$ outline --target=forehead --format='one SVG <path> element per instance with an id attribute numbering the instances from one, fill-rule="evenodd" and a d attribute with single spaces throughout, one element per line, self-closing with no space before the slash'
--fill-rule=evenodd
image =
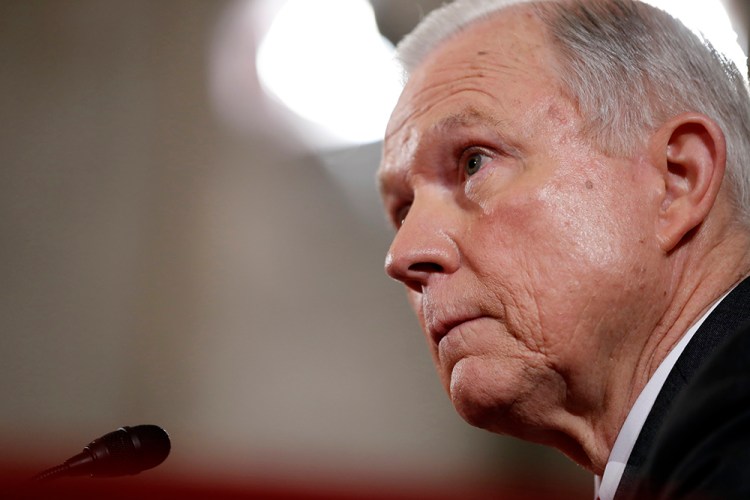
<path id="1" fill-rule="evenodd" d="M 452 128 L 465 127 L 481 124 L 492 125 L 507 124 L 509 128 L 520 124 L 513 123 L 513 117 L 531 111 L 526 105 L 546 101 L 553 95 L 560 96 L 557 80 L 551 68 L 551 51 L 547 45 L 544 27 L 531 7 L 521 5 L 507 8 L 485 20 L 476 21 L 437 46 L 412 73 L 392 115 L 386 133 L 384 155 L 379 174 L 381 178 L 390 170 L 396 160 L 412 154 L 426 134 L 448 131 Z"/>

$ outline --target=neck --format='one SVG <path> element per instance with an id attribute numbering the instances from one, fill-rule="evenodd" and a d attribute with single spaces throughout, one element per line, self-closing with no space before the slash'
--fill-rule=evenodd
<path id="1" fill-rule="evenodd" d="M 725 293 L 750 274 L 750 239 L 744 231 L 725 232 L 726 237 L 708 239 L 696 234 L 692 240 L 667 257 L 671 279 L 659 313 L 650 317 L 644 314 L 639 328 L 622 336 L 620 342 L 598 366 L 598 371 L 589 371 L 588 377 L 599 375 L 602 381 L 596 392 L 598 400 L 592 411 L 569 420 L 570 427 L 561 431 L 573 438 L 560 449 L 595 474 L 602 474 L 618 434 L 634 403 L 658 367 L 691 326 Z M 702 239 L 712 242 L 707 245 Z"/>

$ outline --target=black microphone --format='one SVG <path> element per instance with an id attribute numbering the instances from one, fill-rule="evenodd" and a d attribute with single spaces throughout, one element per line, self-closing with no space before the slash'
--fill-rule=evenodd
<path id="1" fill-rule="evenodd" d="M 93 477 L 111 477 L 125 475 L 133 475 L 161 464 L 169 454 L 171 447 L 170 439 L 166 431 L 155 425 L 140 425 L 132 427 L 122 427 L 99 438 L 94 440 L 85 447 L 82 452 L 70 458 L 60 465 L 46 470 L 33 477 L 33 481 L 45 481 L 64 476 L 89 475 Z"/>

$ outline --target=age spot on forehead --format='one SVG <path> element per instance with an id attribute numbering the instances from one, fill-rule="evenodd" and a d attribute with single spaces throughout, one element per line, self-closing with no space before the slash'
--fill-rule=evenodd
<path id="1" fill-rule="evenodd" d="M 557 104 L 551 103 L 547 109 L 547 115 L 550 120 L 561 125 L 567 124 L 568 118 L 563 110 Z"/>

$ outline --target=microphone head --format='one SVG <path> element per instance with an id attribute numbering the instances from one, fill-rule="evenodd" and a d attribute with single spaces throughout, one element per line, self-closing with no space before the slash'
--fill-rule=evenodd
<path id="1" fill-rule="evenodd" d="M 155 467 L 165 460 L 171 449 L 170 439 L 166 431 L 155 425 L 139 425 L 131 427 L 122 427 L 93 441 L 84 448 L 84 452 L 88 452 L 92 460 L 89 464 L 89 472 L 92 476 L 105 477 L 136 474 L 142 471 Z"/>

